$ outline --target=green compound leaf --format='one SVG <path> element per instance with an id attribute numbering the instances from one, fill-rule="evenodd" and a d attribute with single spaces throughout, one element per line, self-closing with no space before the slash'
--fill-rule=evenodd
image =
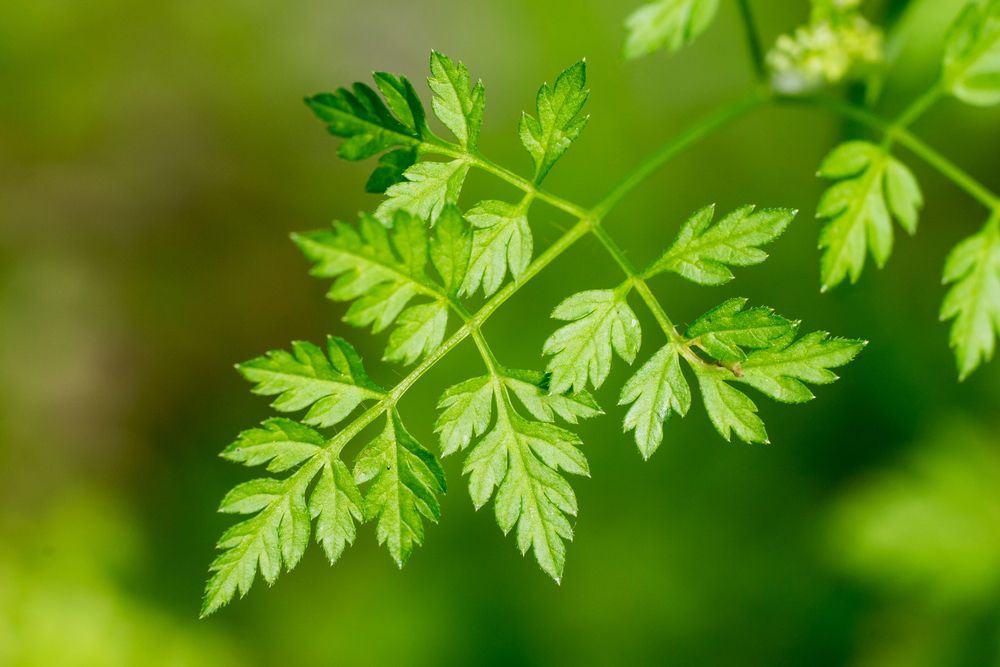
<path id="1" fill-rule="evenodd" d="M 729 300 L 695 320 L 687 330 L 686 336 L 715 359 L 725 362 L 736 362 L 746 360 L 744 349 L 765 349 L 789 343 L 794 337 L 797 324 L 776 314 L 770 308 L 760 307 L 743 310 L 748 300 L 742 297 Z"/>
<path id="2" fill-rule="evenodd" d="M 695 365 L 694 369 L 698 380 L 702 398 L 712 424 L 726 441 L 730 441 L 733 433 L 742 440 L 748 443 L 769 443 L 764 423 L 757 414 L 757 405 L 747 396 L 727 383 L 735 378 L 729 370 L 711 366 Z"/>
<path id="3" fill-rule="evenodd" d="M 596 389 L 601 386 L 609 374 L 612 360 L 612 350 L 629 364 L 633 362 L 641 343 L 641 330 L 637 319 L 621 290 L 590 290 L 572 295 L 557 306 L 552 314 L 553 318 L 569 322 L 554 332 L 544 344 L 543 353 L 552 356 L 546 370 L 551 374 L 550 393 L 560 394 L 568 390 L 584 391 L 588 382 Z"/>
<path id="4" fill-rule="evenodd" d="M 519 131 L 521 142 L 533 159 L 535 167 L 534 182 L 539 184 L 582 131 L 590 117 L 580 115 L 589 95 L 589 91 L 586 87 L 586 61 L 580 61 L 559 74 L 553 87 L 543 84 L 536 97 L 536 118 L 523 112 L 519 126 Z"/>
<path id="5" fill-rule="evenodd" d="M 673 411 L 683 418 L 688 411 L 692 402 L 691 390 L 681 370 L 678 353 L 672 345 L 666 345 L 654 354 L 626 383 L 621 391 L 619 405 L 631 405 L 624 419 L 623 426 L 625 432 L 634 431 L 636 443 L 643 458 L 648 460 L 662 442 L 664 424 Z"/>
<path id="6" fill-rule="evenodd" d="M 382 194 L 391 186 L 404 180 L 404 172 L 417 161 L 417 153 L 415 149 L 398 149 L 383 154 L 378 161 L 378 165 L 369 178 L 365 186 L 366 193 Z"/>
<path id="7" fill-rule="evenodd" d="M 438 404 L 439 414 L 434 431 L 440 435 L 442 457 L 457 451 L 465 449 L 471 442 L 473 438 L 484 434 L 491 421 L 494 389 L 490 376 L 481 376 L 464 381 L 448 388 L 441 397 Z"/>
<path id="8" fill-rule="evenodd" d="M 239 591 L 241 598 L 250 590 L 258 570 L 269 584 L 275 581 L 283 567 L 287 571 L 295 567 L 302 557 L 309 540 L 312 519 L 317 518 L 317 537 L 332 563 L 355 537 L 355 521 L 361 520 L 360 495 L 344 464 L 327 449 L 319 449 L 287 479 L 257 479 L 238 485 L 222 500 L 220 512 L 255 515 L 227 529 L 216 546 L 221 551 L 210 567 L 212 575 L 207 585 L 201 613 L 203 618 L 228 603 Z M 307 489 L 318 472 L 320 477 L 307 503 Z"/>
<path id="9" fill-rule="evenodd" d="M 411 306 L 400 315 L 396 329 L 390 335 L 384 358 L 386 360 L 408 365 L 433 352 L 443 342 L 448 320 L 448 304 L 442 300 L 429 303 Z"/>
<path id="10" fill-rule="evenodd" d="M 751 386 L 772 399 L 786 403 L 802 403 L 815 398 L 806 384 L 823 385 L 836 381 L 839 377 L 830 370 L 850 363 L 866 345 L 865 341 L 831 338 L 826 332 L 813 332 L 795 339 L 798 324 L 776 315 L 769 309 L 754 308 L 744 311 L 745 299 L 735 299 L 726 302 L 698 320 L 692 327 L 700 332 L 690 343 L 700 347 L 714 359 L 714 365 L 703 362 L 691 364 L 696 373 L 704 402 L 712 423 L 728 442 L 732 434 L 749 443 L 768 442 L 764 424 L 757 415 L 757 408 L 752 400 L 729 383 L 736 382 Z M 714 334 L 717 338 L 708 345 L 705 341 Z"/>
<path id="11" fill-rule="evenodd" d="M 820 236 L 820 248 L 825 249 L 821 265 L 823 291 L 836 286 L 849 276 L 853 284 L 861 276 L 868 248 L 880 269 L 891 255 L 894 237 L 890 213 L 910 235 L 916 232 L 919 211 L 923 203 L 922 194 L 915 178 L 908 168 L 876 145 L 861 141 L 852 141 L 839 145 L 824 160 L 819 169 L 819 176 L 837 181 L 825 192 L 818 205 L 817 217 L 828 220 Z"/>
<path id="12" fill-rule="evenodd" d="M 458 139 L 462 147 L 472 150 L 476 149 L 482 124 L 485 104 L 485 91 L 481 80 L 470 90 L 470 75 L 465 65 L 437 52 L 432 52 L 430 62 L 431 75 L 427 81 L 434 94 L 432 105 L 435 114 L 441 121 Z"/>
<path id="13" fill-rule="evenodd" d="M 505 404 L 502 414 L 491 431 L 472 449 L 465 462 L 464 472 L 469 475 L 470 494 L 477 510 L 493 497 L 497 522 L 505 534 L 517 527 L 517 544 L 523 555 L 531 548 L 541 568 L 558 582 L 561 578 L 565 561 L 565 542 L 573 538 L 573 530 L 568 517 L 577 515 L 576 497 L 570 485 L 559 472 L 589 476 L 587 461 L 578 447 L 581 443 L 575 435 L 553 424 L 526 420 Z"/>
<path id="14" fill-rule="evenodd" d="M 984 230 L 962 241 L 950 253 L 944 269 L 943 282 L 952 285 L 942 305 L 941 320 L 955 319 L 951 328 L 950 343 L 955 353 L 960 379 L 965 379 L 983 363 L 992 360 L 996 346 L 996 337 L 1000 335 L 1000 221 L 996 214 Z"/>
<path id="15" fill-rule="evenodd" d="M 456 207 L 448 206 L 442 213 L 434 229 L 434 234 L 430 243 L 430 255 L 432 263 L 442 280 L 442 285 L 448 294 L 455 295 L 464 282 L 470 261 L 472 246 L 472 232 L 468 224 Z"/>
<path id="16" fill-rule="evenodd" d="M 328 340 L 327 354 L 313 343 L 298 341 L 293 343 L 291 352 L 278 350 L 239 365 L 238 370 L 248 380 L 256 384 L 254 393 L 267 396 L 278 395 L 272 406 L 280 412 L 291 412 L 310 407 L 303 421 L 313 426 L 324 427 L 335 425 L 348 416 L 363 400 L 383 398 L 384 392 L 367 376 L 360 358 L 352 346 L 343 339 L 330 336 Z"/>
<path id="17" fill-rule="evenodd" d="M 774 400 L 787 403 L 801 403 L 811 400 L 815 397 L 805 384 L 822 385 L 833 383 L 839 377 L 830 370 L 850 363 L 866 345 L 865 341 L 836 338 L 830 338 L 826 332 L 814 332 L 805 335 L 786 347 L 778 347 L 756 350 L 748 354 L 740 366 L 737 380 L 753 387 Z"/>
<path id="18" fill-rule="evenodd" d="M 236 440 L 220 454 L 224 459 L 250 466 L 255 466 L 267 463 L 267 470 L 274 473 L 287 471 L 317 454 L 326 443 L 326 438 L 317 431 L 292 420 L 284 418 L 272 418 L 264 422 L 261 428 L 251 429 L 241 432 Z"/>
<path id="19" fill-rule="evenodd" d="M 353 544 L 356 534 L 356 523 L 364 522 L 363 499 L 351 473 L 341 458 L 330 456 L 324 462 L 308 502 L 311 517 L 316 521 L 315 532 L 316 541 L 320 544 L 328 560 L 332 564 L 336 562 L 347 546 Z"/>
<path id="20" fill-rule="evenodd" d="M 944 61 L 944 87 L 954 96 L 966 103 L 979 106 L 989 106 L 1000 103 L 1000 0 L 976 0 L 965 7 L 950 30 Z"/>
<path id="21" fill-rule="evenodd" d="M 398 566 L 402 567 L 416 545 L 421 545 L 425 534 L 422 517 L 435 522 L 441 517 L 437 495 L 445 492 L 447 487 L 443 470 L 434 455 L 423 447 L 406 430 L 394 408 L 387 417 L 386 428 L 358 454 L 354 469 L 354 478 L 358 485 L 371 481 L 364 495 L 364 513 L 367 520 L 375 520 L 378 543 L 385 545 Z"/>
<path id="22" fill-rule="evenodd" d="M 435 429 L 441 439 L 442 455 L 447 455 L 466 448 L 474 438 L 485 433 L 491 421 L 495 387 L 490 376 L 482 376 L 464 381 L 447 389 L 438 403 L 440 413 Z M 533 417 L 544 422 L 554 422 L 556 416 L 572 424 L 604 413 L 588 392 L 556 394 L 549 393 L 549 377 L 542 372 L 516 369 L 504 369 L 499 379 L 503 386 L 519 400 Z"/>
<path id="23" fill-rule="evenodd" d="M 375 217 L 388 227 L 391 223 L 397 211 L 406 211 L 421 219 L 428 220 L 433 225 L 447 205 L 456 204 L 469 170 L 469 163 L 464 157 L 447 162 L 420 162 L 409 167 L 402 175 L 404 179 L 385 190 L 386 198 L 375 211 Z"/>
<path id="24" fill-rule="evenodd" d="M 496 292 L 502 284 L 509 268 L 511 276 L 516 280 L 522 275 L 531 261 L 533 250 L 533 240 L 527 216 L 530 200 L 526 199 L 518 205 L 492 200 L 481 202 L 467 212 L 466 217 L 473 227 L 472 246 L 468 269 L 461 291 L 462 295 L 471 295 L 481 286 L 486 297 Z"/>
<path id="25" fill-rule="evenodd" d="M 691 42 L 703 33 L 713 21 L 719 6 L 719 0 L 661 0 L 638 7 L 626 20 L 625 26 L 628 34 L 624 50 L 625 58 L 632 59 L 644 56 L 665 48 L 671 52 L 675 52 Z"/>
<path id="26" fill-rule="evenodd" d="M 396 213 L 392 229 L 388 230 L 372 217 L 363 214 L 357 228 L 340 222 L 334 223 L 332 229 L 293 235 L 295 241 L 307 257 L 315 263 L 312 275 L 323 278 L 336 278 L 327 296 L 335 301 L 353 301 L 344 318 L 345 322 L 358 327 L 370 326 L 376 334 L 395 322 L 397 326 L 390 336 L 385 356 L 388 360 L 409 364 L 434 351 L 443 339 L 448 320 L 448 296 L 464 278 L 471 242 L 468 226 L 454 207 L 448 207 L 443 215 L 446 223 L 430 239 L 424 222 L 402 211 Z M 427 272 L 429 257 L 441 277 L 441 284 L 431 279 Z M 431 302 L 407 307 L 411 300 L 419 296 L 430 298 Z"/>
<path id="27" fill-rule="evenodd" d="M 550 375 L 541 372 L 530 370 L 504 369 L 502 379 L 504 386 L 515 395 L 533 417 L 543 422 L 554 422 L 556 416 L 571 424 L 575 424 L 580 420 L 594 417 L 604 413 L 592 396 L 586 391 L 560 393 L 554 394 L 550 392 Z"/>
<path id="28" fill-rule="evenodd" d="M 406 148 L 418 146 L 424 138 L 423 129 L 406 123 L 393 114 L 374 90 L 365 84 L 355 83 L 352 90 L 340 89 L 334 93 L 324 93 L 307 98 L 306 103 L 319 119 L 327 123 L 327 128 L 332 134 L 347 139 L 339 148 L 338 153 L 345 160 L 363 160 L 377 155 L 391 148 Z M 419 107 L 419 100 L 414 93 L 413 102 Z"/>
<path id="29" fill-rule="evenodd" d="M 774 241 L 785 231 L 797 212 L 791 209 L 758 209 L 749 205 L 737 209 L 712 226 L 715 206 L 708 206 L 696 212 L 685 222 L 672 246 L 648 268 L 644 275 L 648 277 L 664 272 L 673 272 L 693 282 L 704 285 L 721 285 L 735 278 L 729 266 L 743 267 L 761 264 L 769 255 L 759 248 Z"/>
<path id="30" fill-rule="evenodd" d="M 411 83 L 404 77 L 398 77 L 385 73 L 375 73 L 375 82 L 384 99 L 370 87 L 361 83 L 355 83 L 351 90 L 340 89 L 333 93 L 324 93 L 307 98 L 306 102 L 317 117 L 325 123 L 331 134 L 346 139 L 337 153 L 346 160 L 363 160 L 383 153 L 378 166 L 366 185 L 368 192 L 382 192 L 391 185 L 402 180 L 402 173 L 416 161 L 418 147 L 433 137 L 427 128 L 423 106 Z"/>

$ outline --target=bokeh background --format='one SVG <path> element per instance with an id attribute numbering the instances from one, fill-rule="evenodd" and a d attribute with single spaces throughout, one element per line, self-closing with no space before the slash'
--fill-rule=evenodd
<path id="1" fill-rule="evenodd" d="M 549 179 L 549 189 L 588 205 L 651 149 L 706 111 L 744 92 L 752 82 L 734 2 L 725 2 L 715 26 L 682 54 L 622 62 L 623 18 L 634 5 L 598 0 L 337 0 L 267 1 L 6 0 L 0 3 L 0 665 L 540 665 L 571 664 L 971 666 L 1000 665 L 1000 363 L 959 385 L 937 310 L 941 299 L 940 270 L 948 248 L 983 223 L 984 211 L 910 155 L 928 201 L 916 239 L 902 238 L 887 270 L 868 268 L 860 284 L 820 297 L 814 209 L 822 185 L 813 173 L 831 144 L 859 130 L 817 110 L 765 110 L 718 134 L 666 167 L 615 211 L 607 226 L 640 264 L 666 245 L 690 210 L 715 201 L 723 211 L 748 202 L 803 210 L 765 266 L 741 271 L 732 285 L 710 290 L 659 277 L 653 288 L 682 323 L 731 295 L 747 296 L 817 328 L 873 341 L 864 354 L 808 406 L 760 404 L 774 444 L 760 448 L 722 442 L 700 408 L 669 424 L 664 444 L 648 464 L 619 430 L 621 408 L 581 428 L 594 477 L 575 481 L 581 510 L 562 585 L 556 586 L 498 530 L 489 511 L 473 512 L 456 459 L 444 462 L 452 488 L 443 501 L 443 519 L 401 573 L 377 546 L 370 526 L 333 569 L 313 546 L 297 569 L 205 621 L 195 620 L 214 541 L 231 520 L 213 512 L 224 491 L 249 475 L 216 455 L 236 434 L 270 414 L 265 400 L 251 396 L 231 366 L 289 341 L 343 334 L 374 361 L 383 341 L 347 328 L 287 236 L 377 205 L 362 189 L 370 166 L 339 162 L 331 140 L 300 99 L 385 69 L 422 80 L 430 48 L 461 58 L 487 83 L 488 110 L 482 145 L 497 161 L 526 171 L 515 124 L 541 82 L 582 56 L 588 57 L 592 122 Z M 618 281 L 617 271 L 595 243 L 585 239 L 524 289 L 488 324 L 487 333 L 508 365 L 541 368 L 540 346 L 553 327 L 546 314 L 565 294 Z M 869 17 L 907 23 L 880 109 L 891 115 L 934 78 L 944 29 L 960 0 L 868 2 Z M 917 124 L 917 132 L 995 189 L 1000 187 L 1000 114 L 945 101 Z M 419 382 L 401 406 L 415 435 L 432 446 L 432 410 L 439 390 L 479 366 L 465 347 Z M 767 42 L 805 20 L 807 2 L 754 2 Z M 533 224 L 541 243 L 552 240 L 567 222 L 538 208 Z M 621 364 L 598 398 L 611 407 L 627 370 Z M 370 362 L 375 378 L 390 384 L 402 371 Z M 477 176 L 468 197 L 497 187 Z M 646 354 L 658 337 L 647 327 Z"/>

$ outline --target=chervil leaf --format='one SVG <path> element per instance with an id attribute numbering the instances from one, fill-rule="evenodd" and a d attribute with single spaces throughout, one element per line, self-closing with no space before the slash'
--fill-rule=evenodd
<path id="1" fill-rule="evenodd" d="M 574 424 L 580 419 L 588 419 L 604 413 L 593 398 L 587 391 L 550 394 L 550 377 L 545 373 L 529 370 L 505 369 L 503 373 L 503 383 L 521 402 L 536 419 L 547 422 L 554 422 L 557 415 L 566 422 Z"/>
<path id="2" fill-rule="evenodd" d="M 436 423 L 435 431 L 440 434 L 442 456 L 446 456 L 469 445 L 473 437 L 483 435 L 491 421 L 494 390 L 490 376 L 483 376 L 464 381 L 447 389 L 439 400 L 438 408 L 441 412 Z"/>
<path id="3" fill-rule="evenodd" d="M 839 145 L 824 160 L 819 171 L 819 176 L 837 181 L 823 195 L 817 209 L 817 216 L 828 221 L 821 234 L 819 247 L 824 250 L 821 269 L 823 290 L 835 287 L 849 275 L 852 283 L 857 281 L 864 267 L 866 252 L 869 246 L 877 265 L 881 268 L 891 255 L 894 237 L 890 214 L 912 235 L 916 230 L 918 212 L 923 203 L 919 186 L 909 169 L 876 145 L 861 141 L 852 141 Z"/>
<path id="4" fill-rule="evenodd" d="M 519 126 L 521 142 L 532 157 L 535 165 L 534 183 L 541 183 L 552 167 L 581 132 L 589 117 L 579 115 L 590 93 L 586 88 L 586 70 L 585 61 L 580 61 L 561 73 L 552 87 L 544 83 L 536 96 L 536 118 L 526 113 L 522 114 Z"/>
<path id="5" fill-rule="evenodd" d="M 770 308 L 759 307 L 743 310 L 748 300 L 743 298 L 735 298 L 729 300 L 695 320 L 685 334 L 715 359 L 725 362 L 743 361 L 746 357 L 745 349 L 762 349 L 787 344 L 794 336 L 797 324 L 777 315 Z"/>
<path id="6" fill-rule="evenodd" d="M 346 546 L 353 544 L 356 534 L 355 523 L 364 521 L 363 500 L 350 471 L 339 457 L 326 456 L 317 481 L 309 498 L 308 504 L 312 519 L 316 520 L 315 536 L 331 564 L 339 558 Z"/>
<path id="7" fill-rule="evenodd" d="M 790 209 L 756 209 L 752 206 L 744 206 L 734 211 L 712 226 L 715 206 L 708 206 L 696 212 L 685 222 L 672 246 L 644 272 L 647 277 L 666 271 L 675 273 L 691 281 L 705 285 L 720 285 L 734 278 L 729 266 L 745 267 L 762 263 L 769 256 L 759 247 L 772 242 L 783 233 L 798 211 Z"/>
<path id="8" fill-rule="evenodd" d="M 824 332 L 815 332 L 805 335 L 786 347 L 754 350 L 741 362 L 736 380 L 755 388 L 775 400 L 788 403 L 799 403 L 811 400 L 815 397 L 805 384 L 824 385 L 836 381 L 839 377 L 829 369 L 841 367 L 852 361 L 866 345 L 865 341 L 831 338 Z"/>
<path id="9" fill-rule="evenodd" d="M 466 460 L 463 471 L 469 475 L 470 494 L 477 509 L 483 506 L 495 494 L 494 508 L 497 521 L 505 535 L 517 525 L 517 544 L 523 554 L 532 548 L 540 567 L 558 582 L 562 575 L 565 559 L 565 540 L 571 540 L 574 532 L 567 516 L 575 516 L 577 511 L 575 494 L 567 481 L 559 474 L 560 470 L 573 474 L 590 475 L 586 460 L 578 448 L 580 441 L 575 435 L 552 424 L 526 420 L 505 404 L 503 414 L 494 427 L 472 450 Z"/>
<path id="10" fill-rule="evenodd" d="M 221 456 L 228 460 L 252 466 L 268 463 L 267 471 L 272 472 L 282 472 L 294 467 L 317 454 L 326 443 L 326 438 L 315 430 L 292 420 L 283 418 L 273 418 L 264 422 L 261 428 L 250 429 L 240 433 L 238 439 L 222 452 Z"/>
<path id="11" fill-rule="evenodd" d="M 951 330 L 950 343 L 955 352 L 960 379 L 966 378 L 983 363 L 992 360 L 996 346 L 996 336 L 1000 335 L 1000 219 L 995 215 L 985 229 L 959 243 L 951 252 L 945 265 L 943 283 L 953 285 L 945 298 L 941 311 L 941 320 L 954 319 Z"/>
<path id="12" fill-rule="evenodd" d="M 717 13 L 720 0 L 661 0 L 638 7 L 626 20 L 628 35 L 625 47 L 625 57 L 631 59 L 647 55 L 664 48 L 671 52 L 675 52 L 695 39 L 707 29 Z"/>
<path id="13" fill-rule="evenodd" d="M 408 364 L 433 351 L 443 339 L 448 319 L 448 293 L 464 271 L 462 244 L 468 245 L 468 232 L 459 213 L 452 209 L 447 215 L 447 229 L 437 231 L 429 243 L 425 223 L 403 211 L 396 212 L 392 229 L 388 230 L 370 216 L 362 216 L 358 229 L 343 223 L 335 223 L 332 229 L 292 236 L 305 255 L 316 263 L 312 275 L 336 279 L 327 295 L 335 301 L 354 301 L 343 319 L 351 325 L 361 327 L 371 325 L 374 332 L 380 332 L 394 322 L 398 325 L 390 336 L 385 357 L 390 360 Z M 429 250 L 446 285 L 441 287 L 427 275 Z M 433 302 L 406 307 L 418 294 L 431 298 Z"/>
<path id="14" fill-rule="evenodd" d="M 420 138 L 425 139 L 432 136 L 426 124 L 426 114 L 420 99 L 411 83 L 404 77 L 399 77 L 383 72 L 376 72 L 373 77 L 388 106 L 396 119 Z"/>
<path id="15" fill-rule="evenodd" d="M 618 290 L 590 290 L 573 295 L 558 305 L 552 314 L 553 318 L 570 322 L 554 332 L 544 344 L 543 353 L 552 356 L 546 368 L 551 375 L 550 393 L 560 394 L 568 390 L 580 391 L 585 390 L 588 380 L 595 389 L 601 386 L 611 370 L 612 350 L 629 364 L 633 363 L 641 342 L 641 330 L 636 316 L 628 305 L 624 294 Z"/>
<path id="16" fill-rule="evenodd" d="M 634 431 L 636 443 L 643 458 L 648 459 L 662 443 L 664 423 L 673 411 L 683 418 L 691 406 L 691 392 L 680 366 L 678 352 L 669 344 L 663 347 L 628 380 L 621 391 L 619 405 L 631 404 L 623 423 L 625 432 Z"/>
<path id="17" fill-rule="evenodd" d="M 316 263 L 310 274 L 322 278 L 337 278 L 326 295 L 334 301 L 354 301 L 344 318 L 350 325 L 362 327 L 371 325 L 374 332 L 381 331 L 391 324 L 411 299 L 420 293 L 436 294 L 427 281 L 423 270 L 427 255 L 426 231 L 423 222 L 400 212 L 398 222 L 391 235 L 382 225 L 368 215 L 362 215 L 358 228 L 336 221 L 331 229 L 292 235 L 293 239 L 308 259 Z M 394 246 L 404 248 L 409 258 L 408 263 L 394 250 Z"/>
<path id="18" fill-rule="evenodd" d="M 466 159 L 460 158 L 447 162 L 419 162 L 406 169 L 403 175 L 404 179 L 385 190 L 386 198 L 375 211 L 375 217 L 388 227 L 397 211 L 406 211 L 421 219 L 428 220 L 433 225 L 444 208 L 449 204 L 456 204 L 469 169 L 469 164 Z"/>
<path id="19" fill-rule="evenodd" d="M 405 429 L 394 408 L 387 417 L 386 427 L 381 434 L 361 451 L 355 463 L 354 478 L 358 485 L 371 481 L 364 496 L 364 511 L 366 520 L 376 520 L 378 544 L 384 544 L 399 567 L 409 558 L 415 546 L 423 543 L 424 531 L 421 516 L 435 522 L 440 518 L 440 508 L 436 495 L 446 491 L 446 483 L 443 471 L 433 454 L 421 446 Z"/>
<path id="20" fill-rule="evenodd" d="M 795 340 L 798 324 L 776 315 L 769 309 L 756 308 L 743 311 L 745 299 L 734 299 L 724 303 L 695 322 L 687 333 L 691 344 L 698 346 L 712 357 L 715 363 L 698 360 L 690 364 L 697 374 L 704 403 L 714 426 L 728 442 L 732 434 L 749 443 L 768 442 L 766 431 L 752 400 L 728 383 L 739 382 L 751 386 L 773 399 L 788 403 L 806 402 L 814 397 L 806 384 L 823 385 L 839 379 L 830 369 L 845 365 L 854 359 L 866 343 L 862 341 L 831 338 L 824 332 L 813 332 Z"/>
<path id="21" fill-rule="evenodd" d="M 461 290 L 463 295 L 472 295 L 481 285 L 487 297 L 496 292 L 501 285 L 509 267 L 512 277 L 516 280 L 521 276 L 530 262 L 533 249 L 533 240 L 527 217 L 527 212 L 530 201 L 526 199 L 519 206 L 493 200 L 481 202 L 467 212 L 466 217 L 473 227 L 473 238 L 468 270 Z"/>
<path id="22" fill-rule="evenodd" d="M 456 63 L 446 56 L 437 52 L 432 52 L 430 61 L 431 75 L 427 81 L 434 94 L 432 106 L 436 115 L 456 137 L 462 146 L 472 150 L 476 148 L 482 124 L 485 104 L 485 92 L 481 80 L 470 90 L 470 75 L 465 65 L 460 62 Z"/>
<path id="23" fill-rule="evenodd" d="M 385 73 L 375 73 L 374 79 L 385 100 L 381 99 L 373 89 L 364 84 L 356 83 L 351 90 L 344 89 L 307 98 L 306 102 L 317 116 L 326 123 L 330 133 L 347 139 L 339 149 L 340 156 L 349 160 L 361 160 L 383 153 L 378 166 L 367 183 L 366 191 L 380 193 L 401 180 L 403 172 L 416 161 L 418 147 L 433 138 L 426 124 L 424 108 L 411 83 L 404 77 L 398 77 Z"/>
<path id="24" fill-rule="evenodd" d="M 306 102 L 319 119 L 324 121 L 332 134 L 347 139 L 339 148 L 339 155 L 346 160 L 360 160 L 369 158 L 395 147 L 409 148 L 418 146 L 424 138 L 424 127 L 413 122 L 414 115 L 412 111 L 403 119 L 393 114 L 374 90 L 365 84 L 355 83 L 351 91 L 342 88 L 333 93 L 324 93 L 307 98 Z M 419 99 L 414 92 L 410 101 L 418 111 L 419 117 L 423 114 Z M 413 90 L 404 77 L 398 80 L 399 85 Z"/>
<path id="25" fill-rule="evenodd" d="M 430 254 L 433 265 L 442 279 L 443 285 L 447 293 L 454 295 L 463 284 L 469 264 L 472 247 L 472 233 L 467 222 L 455 206 L 450 206 L 445 208 L 436 225 L 430 245 Z"/>
<path id="26" fill-rule="evenodd" d="M 404 172 L 417 161 L 417 153 L 415 149 L 405 148 L 391 151 L 384 154 L 378 159 L 378 165 L 369 178 L 365 186 L 366 192 L 378 194 L 382 194 L 390 187 L 404 180 Z"/>
<path id="27" fill-rule="evenodd" d="M 449 305 L 443 301 L 435 301 L 430 303 L 411 306 L 400 315 L 397 328 L 390 335 L 384 359 L 408 365 L 433 352 L 443 341 L 447 325 L 447 316 Z"/>
<path id="28" fill-rule="evenodd" d="M 944 61 L 944 78 L 945 88 L 960 100 L 973 105 L 988 106 L 1000 103 L 1000 0 L 975 0 L 966 6 L 950 30 Z"/>
<path id="29" fill-rule="evenodd" d="M 308 543 L 310 531 L 310 515 L 305 498 L 306 489 L 320 466 L 310 462 L 285 480 L 261 479 L 243 483 L 232 490 L 223 500 L 220 511 L 230 513 L 254 514 L 254 516 L 229 528 L 219 540 L 217 547 L 221 552 L 209 567 L 212 575 L 207 585 L 201 612 L 202 617 L 209 615 L 231 600 L 238 590 L 242 598 L 249 590 L 259 570 L 269 584 L 275 581 L 283 566 L 289 571 L 298 563 Z"/>
<path id="30" fill-rule="evenodd" d="M 725 440 L 730 441 L 732 432 L 744 441 L 750 443 L 769 443 L 764 424 L 757 414 L 757 407 L 751 399 L 740 391 L 729 385 L 727 381 L 734 379 L 733 374 L 728 370 L 713 366 L 703 365 L 693 365 L 695 371 L 704 404 L 712 423 Z"/>
<path id="31" fill-rule="evenodd" d="M 384 393 L 367 375 L 354 348 L 343 339 L 330 336 L 328 340 L 327 357 L 319 347 L 309 342 L 293 342 L 291 352 L 278 350 L 239 365 L 238 370 L 248 380 L 255 383 L 254 393 L 268 396 L 277 395 L 272 407 L 281 412 L 297 411 L 311 406 L 304 419 L 305 423 L 321 427 L 337 424 L 350 414 L 365 399 L 381 399 Z"/>

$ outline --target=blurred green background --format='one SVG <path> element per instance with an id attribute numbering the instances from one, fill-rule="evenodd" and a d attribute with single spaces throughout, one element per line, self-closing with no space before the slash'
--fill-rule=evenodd
<path id="1" fill-rule="evenodd" d="M 251 396 L 231 365 L 292 341 L 342 334 L 374 361 L 383 341 L 347 328 L 287 236 L 373 207 L 378 199 L 362 192 L 370 166 L 340 162 L 333 141 L 302 105 L 301 98 L 387 69 L 422 80 L 430 48 L 463 59 L 488 86 L 484 150 L 499 162 L 526 171 L 515 124 L 541 82 L 582 56 L 588 57 L 592 122 L 547 182 L 550 190 L 588 205 L 655 146 L 708 110 L 746 91 L 751 77 L 734 2 L 726 2 L 710 32 L 678 56 L 622 62 L 623 18 L 634 5 L 594 0 L 266 1 L 4 0 L 0 13 L 0 665 L 749 665 L 976 666 L 1000 664 L 1000 362 L 959 385 L 937 308 L 944 293 L 938 277 L 947 249 L 981 225 L 984 211 L 912 156 L 902 155 L 919 176 L 928 201 L 916 239 L 902 238 L 886 271 L 869 268 L 860 284 L 820 297 L 814 209 L 822 185 L 813 172 L 830 145 L 857 130 L 817 110 L 765 110 L 720 133 L 670 164 L 615 211 L 607 227 L 641 264 L 666 245 L 689 212 L 705 204 L 792 206 L 803 211 L 763 267 L 740 271 L 732 285 L 708 290 L 657 277 L 654 287 L 679 323 L 736 294 L 804 320 L 805 326 L 872 340 L 864 354 L 812 403 L 797 408 L 760 402 L 774 444 L 762 448 L 724 443 L 700 409 L 669 423 L 664 445 L 647 464 L 620 430 L 621 409 L 581 427 L 594 477 L 575 481 L 581 508 L 562 586 L 556 586 L 497 529 L 489 510 L 474 513 L 456 458 L 444 461 L 452 490 L 443 499 L 443 519 L 401 573 L 375 542 L 370 526 L 333 569 L 313 546 L 297 569 L 203 622 L 195 620 L 214 541 L 231 520 L 213 512 L 224 491 L 249 475 L 216 455 L 236 434 L 270 414 L 265 400 Z M 571 291 L 614 284 L 619 274 L 597 245 L 586 238 L 523 290 L 488 324 L 487 333 L 505 364 L 538 369 L 551 307 Z M 892 115 L 934 78 L 944 29 L 960 0 L 868 2 L 867 16 L 879 20 L 912 10 L 881 110 Z M 999 113 L 944 101 L 916 125 L 917 132 L 995 189 L 1000 187 Z M 416 437 L 433 446 L 431 410 L 441 389 L 479 366 L 465 346 L 417 384 L 400 407 Z M 767 42 L 806 19 L 807 2 L 753 1 Z M 554 240 L 565 220 L 537 214 L 533 222 L 539 244 Z M 611 407 L 627 370 L 621 364 L 598 398 Z M 375 379 L 391 384 L 401 370 L 370 362 Z M 494 185 L 481 177 L 470 184 L 472 195 Z"/>

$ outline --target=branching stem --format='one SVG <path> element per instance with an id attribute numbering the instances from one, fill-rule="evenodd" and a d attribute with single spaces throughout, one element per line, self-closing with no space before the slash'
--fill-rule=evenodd
<path id="1" fill-rule="evenodd" d="M 630 172 L 590 210 L 539 188 L 532 182 L 478 154 L 469 155 L 452 146 L 429 146 L 427 152 L 458 159 L 467 159 L 472 166 L 487 172 L 523 191 L 528 199 L 536 199 L 577 218 L 577 222 L 529 264 L 519 281 L 507 283 L 473 315 L 459 305 L 463 324 L 386 395 L 330 441 L 341 446 L 396 403 L 415 382 L 463 340 L 471 335 L 494 381 L 499 375 L 499 365 L 481 332 L 481 327 L 508 299 L 583 236 L 592 233 L 624 272 L 630 287 L 635 289 L 672 345 L 693 364 L 707 363 L 694 352 L 690 341 L 680 334 L 638 270 L 600 223 L 623 198 L 678 154 L 732 122 L 765 105 L 798 106 L 820 108 L 865 125 L 884 134 L 888 142 L 898 142 L 993 212 L 990 223 L 994 225 L 1000 213 L 1000 197 L 909 131 L 907 127 L 928 109 L 941 95 L 940 86 L 935 85 L 906 109 L 893 123 L 873 112 L 837 99 L 823 96 L 793 97 L 770 94 L 759 90 L 723 106 L 668 141 Z M 750 49 L 760 49 L 747 0 L 738 0 L 747 24 Z"/>

